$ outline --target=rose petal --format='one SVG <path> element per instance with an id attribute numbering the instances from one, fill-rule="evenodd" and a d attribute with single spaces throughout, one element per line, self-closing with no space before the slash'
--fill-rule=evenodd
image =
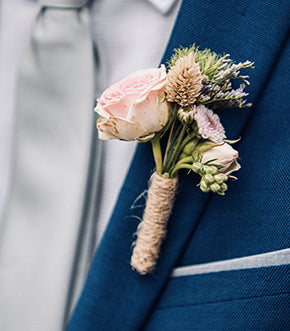
<path id="1" fill-rule="evenodd" d="M 171 114 L 170 110 L 170 106 L 166 100 L 165 94 L 164 92 L 160 94 L 158 94 L 157 99 L 157 107 L 159 115 L 159 123 L 162 129 L 165 125 L 166 125 L 169 120 Z"/>
<path id="2" fill-rule="evenodd" d="M 96 108 L 95 106 L 94 111 L 100 115 L 101 117 L 108 118 L 110 117 L 110 114 L 102 107 L 100 103 L 97 103 Z"/>
<path id="3" fill-rule="evenodd" d="M 99 135 L 101 139 L 108 139 L 117 138 L 125 140 L 132 140 L 141 137 L 147 136 L 155 132 L 160 131 L 167 122 L 170 115 L 170 108 L 166 101 L 164 93 L 166 81 L 166 70 L 163 64 L 161 68 L 141 70 L 134 73 L 117 83 L 110 86 L 101 96 L 98 100 L 95 110 L 102 118 L 98 121 L 97 126 L 100 131 Z"/>
<path id="4" fill-rule="evenodd" d="M 230 175 L 232 172 L 237 171 L 241 168 L 240 164 L 236 161 L 238 160 L 234 160 L 227 169 L 223 170 L 225 169 L 223 169 L 220 171 L 226 174 L 226 175 Z"/>
<path id="5" fill-rule="evenodd" d="M 130 109 L 128 115 L 128 119 L 134 122 L 138 123 L 148 131 L 146 132 L 155 132 L 161 130 L 168 120 L 169 114 L 169 106 L 166 101 L 165 98 L 159 97 L 159 94 L 151 92 L 144 101 L 134 103 Z"/>
<path id="6" fill-rule="evenodd" d="M 105 124 L 106 124 L 107 120 L 106 118 L 100 117 L 97 121 L 98 135 L 99 139 L 104 140 L 115 139 L 119 139 L 119 138 L 111 133 L 108 129 Z"/>
<path id="7" fill-rule="evenodd" d="M 97 122 L 97 127 L 99 131 L 99 138 L 104 140 L 109 139 L 113 139 L 115 138 L 123 140 L 134 140 L 139 137 L 143 136 L 148 135 L 148 132 L 140 125 L 124 119 L 116 117 L 111 117 L 107 119 L 101 117 Z"/>
<path id="8" fill-rule="evenodd" d="M 224 143 L 221 145 L 215 146 L 210 149 L 201 155 L 203 156 L 202 161 L 204 163 L 210 161 L 208 160 L 217 159 L 216 163 L 220 165 L 227 166 L 229 166 L 232 162 L 234 160 L 238 157 L 238 152 L 232 148 L 229 144 Z"/>

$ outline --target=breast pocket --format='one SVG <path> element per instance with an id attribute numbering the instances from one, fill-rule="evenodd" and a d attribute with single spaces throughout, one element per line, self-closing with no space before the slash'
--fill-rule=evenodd
<path id="1" fill-rule="evenodd" d="M 190 275 L 190 274 L 171 278 L 159 299 L 146 325 L 145 330 L 229 330 L 233 329 L 242 330 L 290 330 L 290 281 L 289 264 L 284 265 L 221 271 Z"/>

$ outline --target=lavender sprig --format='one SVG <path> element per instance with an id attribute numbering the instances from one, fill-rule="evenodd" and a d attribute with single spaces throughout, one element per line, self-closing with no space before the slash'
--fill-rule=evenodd
<path id="1" fill-rule="evenodd" d="M 211 109 L 224 108 L 233 108 L 237 107 L 241 108 L 245 107 L 249 107 L 252 105 L 245 100 L 247 99 L 243 99 L 249 94 L 244 92 L 245 84 L 241 84 L 238 89 L 232 89 L 231 84 L 227 84 L 226 86 L 220 87 L 216 85 L 207 86 L 204 91 L 202 91 L 197 101 L 197 104 L 211 105 L 210 106 Z"/>
<path id="2" fill-rule="evenodd" d="M 254 68 L 254 63 L 250 61 L 244 61 L 246 62 L 241 62 L 237 64 L 232 63 L 230 66 L 227 65 L 214 76 L 213 79 L 214 82 L 219 85 L 223 85 L 227 80 L 237 79 L 241 79 L 248 85 L 250 84 L 247 79 L 250 76 L 240 75 L 240 71 L 241 69 L 250 68 Z"/>

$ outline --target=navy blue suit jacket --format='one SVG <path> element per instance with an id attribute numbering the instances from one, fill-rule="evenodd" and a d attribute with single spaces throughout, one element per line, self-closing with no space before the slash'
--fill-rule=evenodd
<path id="1" fill-rule="evenodd" d="M 192 1 L 184 0 L 162 63 L 169 59 L 175 47 L 196 44 L 203 48 L 208 47 L 218 53 L 229 53 L 234 60 L 241 61 L 250 60 L 255 62 L 255 70 L 249 70 L 251 85 L 246 89 L 250 93 L 249 100 L 253 105 L 250 109 L 218 111 L 229 139 L 243 138 L 236 147 L 240 152 L 242 169 L 238 172 L 239 182 L 229 183 L 229 190 L 224 197 L 203 193 L 195 187 L 199 179 L 193 174 L 180 173 L 179 191 L 169 223 L 168 234 L 163 246 L 156 272 L 152 275 L 141 276 L 130 269 L 131 243 L 139 221 L 129 215 L 142 216 L 143 209 L 129 209 L 134 200 L 146 188 L 154 165 L 150 144 L 141 144 L 138 148 L 109 225 L 92 264 L 83 292 L 68 327 L 68 331 L 109 330 L 193 330 L 244 329 L 278 330 L 290 329 L 289 307 L 290 303 L 289 264 L 206 273 L 171 278 L 172 270 L 177 267 L 200 264 L 277 251 L 290 247 L 289 214 L 289 107 L 287 101 L 289 93 L 289 60 L 288 22 L 289 2 L 265 0 L 250 1 L 224 0 L 219 1 L 199 0 Z"/>

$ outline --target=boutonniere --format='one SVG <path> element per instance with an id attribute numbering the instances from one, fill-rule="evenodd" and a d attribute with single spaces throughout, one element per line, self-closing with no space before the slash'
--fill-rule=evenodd
<path id="1" fill-rule="evenodd" d="M 253 63 L 249 61 L 236 64 L 228 54 L 223 56 L 217 54 L 207 49 L 201 50 L 194 45 L 192 47 L 176 49 L 171 59 L 167 64 L 167 69 L 164 64 L 159 68 L 149 69 L 136 72 L 106 89 L 98 100 L 95 110 L 100 116 L 97 123 L 100 139 L 138 140 L 140 142 L 151 142 L 156 168 L 150 180 L 147 201 L 142 222 L 138 225 L 137 235 L 131 259 L 131 266 L 141 274 L 146 274 L 154 271 L 162 242 L 165 237 L 167 224 L 174 202 L 178 180 L 178 173 L 183 169 L 200 175 L 199 188 L 204 192 L 213 192 L 223 196 L 228 188 L 226 182 L 230 179 L 237 179 L 231 174 L 240 168 L 237 161 L 239 153 L 230 146 L 236 141 L 226 140 L 226 134 L 218 115 L 213 111 L 218 108 L 240 108 L 252 106 L 244 99 L 248 95 L 244 90 L 248 77 L 240 74 L 240 70 L 244 68 L 253 68 Z M 237 90 L 233 88 L 232 82 L 235 78 L 244 81 Z M 166 139 L 166 148 L 162 151 L 160 141 Z"/>

